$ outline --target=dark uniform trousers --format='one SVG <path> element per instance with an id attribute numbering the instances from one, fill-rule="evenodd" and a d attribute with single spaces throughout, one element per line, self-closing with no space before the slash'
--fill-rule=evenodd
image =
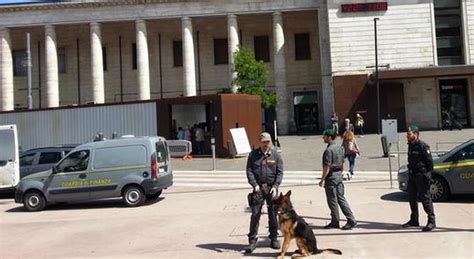
<path id="1" fill-rule="evenodd" d="M 339 206 L 346 217 L 349 222 L 354 223 L 355 219 L 353 214 L 347 201 L 344 196 L 344 192 L 343 177 L 342 171 L 333 171 L 335 172 L 330 172 L 325 181 L 325 189 L 327 201 L 329 207 L 331 212 L 331 224 L 339 225 L 340 216 L 339 215 Z"/>
<path id="2" fill-rule="evenodd" d="M 419 215 L 418 212 L 418 198 L 422 203 L 423 207 L 428 216 L 428 221 L 434 223 L 435 221 L 435 216 L 433 207 L 430 193 L 430 189 L 431 173 L 427 172 L 424 173 L 420 172 L 416 173 L 410 172 L 409 177 L 408 185 L 407 187 L 409 195 L 409 202 L 411 210 L 411 215 L 410 217 L 411 221 L 418 222 Z"/>
<path id="3" fill-rule="evenodd" d="M 268 212 L 269 233 L 270 232 L 269 238 L 272 240 L 276 240 L 278 236 L 277 206 L 275 201 L 270 193 L 271 187 L 272 189 L 271 185 L 260 185 L 260 192 L 262 192 L 264 198 L 260 204 L 257 204 L 250 207 L 252 215 L 251 214 L 250 230 L 248 235 L 249 243 L 256 242 L 258 233 L 259 223 L 264 203 L 266 201 Z"/>

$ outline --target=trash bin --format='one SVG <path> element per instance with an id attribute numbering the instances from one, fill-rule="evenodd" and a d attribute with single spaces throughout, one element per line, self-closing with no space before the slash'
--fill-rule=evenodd
<path id="1" fill-rule="evenodd" d="M 390 146 L 387 140 L 387 137 L 386 136 L 382 136 L 381 139 L 382 146 L 383 152 L 383 157 L 387 157 L 389 156 Z"/>

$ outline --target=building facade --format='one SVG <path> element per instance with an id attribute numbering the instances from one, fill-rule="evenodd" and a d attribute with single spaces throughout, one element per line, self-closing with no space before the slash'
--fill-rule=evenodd
<path id="1" fill-rule="evenodd" d="M 442 122 L 448 113 L 464 126 L 474 126 L 474 0 L 410 0 L 388 1 L 360 1 L 338 0 L 328 2 L 330 31 L 332 71 L 335 100 L 335 110 L 343 117 L 354 118 L 356 113 L 361 113 L 366 119 L 369 129 L 377 130 L 377 105 L 375 65 L 375 41 L 374 18 L 378 18 L 377 25 L 377 42 L 378 48 L 380 107 L 381 118 L 398 118 L 399 129 L 404 129 L 407 124 L 416 124 L 425 129 L 436 129 L 442 127 Z M 363 3 L 359 5 L 347 5 L 355 2 Z"/>
<path id="2" fill-rule="evenodd" d="M 235 90 L 232 53 L 242 46 L 254 51 L 256 58 L 265 62 L 268 70 L 268 90 L 276 92 L 278 99 L 276 110 L 280 133 L 316 133 L 322 128 L 330 125 L 330 117 L 335 110 L 341 119 L 355 117 L 355 113 L 361 113 L 366 119 L 368 129 L 374 131 L 377 127 L 376 104 L 374 18 L 378 18 L 378 47 L 381 117 L 397 118 L 400 126 L 413 122 L 426 129 L 439 128 L 446 110 L 456 115 L 465 126 L 474 126 L 474 0 L 396 0 L 392 1 L 306 0 L 291 1 L 279 0 L 147 0 L 83 0 L 48 3 L 0 5 L 0 112 L 27 108 L 27 82 L 25 62 L 26 32 L 31 34 L 33 108 L 45 108 L 96 103 L 108 103 L 185 96 L 197 96 Z"/>
<path id="3" fill-rule="evenodd" d="M 0 111 L 27 107 L 26 70 L 22 62 L 26 47 L 26 33 L 31 33 L 31 42 L 34 108 L 45 108 L 93 103 L 104 103 L 174 97 L 212 94 L 235 89 L 231 82 L 235 76 L 232 70 L 232 53 L 242 46 L 255 52 L 257 58 L 264 61 L 268 69 L 268 90 L 277 92 L 278 99 L 277 115 L 281 133 L 296 132 L 293 96 L 309 97 L 314 101 L 315 125 L 324 124 L 323 118 L 332 112 L 332 98 L 322 98 L 331 92 L 330 80 L 324 88 L 321 73 L 322 61 L 320 35 L 320 12 L 321 4 L 316 1 L 240 1 L 188 1 L 166 0 L 143 1 L 121 0 L 115 1 L 79 1 L 52 3 L 0 6 L 1 48 L 1 70 Z"/>

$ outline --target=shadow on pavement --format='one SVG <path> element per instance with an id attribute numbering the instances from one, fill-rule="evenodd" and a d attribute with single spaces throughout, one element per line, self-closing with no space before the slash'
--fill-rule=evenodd
<path id="1" fill-rule="evenodd" d="M 45 210 L 51 211 L 60 210 L 77 210 L 92 209 L 115 208 L 128 208 L 121 199 L 109 199 L 105 200 L 100 200 L 91 202 L 83 203 L 60 203 L 47 206 Z M 27 212 L 22 205 L 5 211 L 9 213 L 22 212 Z M 147 200 L 143 206 L 150 206 L 163 200 L 165 198 L 157 198 L 159 199 Z"/>
<path id="2" fill-rule="evenodd" d="M 400 192 L 395 192 L 382 195 L 381 198 L 382 200 L 387 201 L 408 202 L 408 193 L 403 192 L 399 191 Z M 472 203 L 474 202 L 474 195 L 472 194 L 467 194 L 463 195 L 452 195 L 449 200 L 448 200 L 442 203 Z M 434 202 L 436 203 L 440 203 L 442 202 Z"/>
<path id="3" fill-rule="evenodd" d="M 213 243 L 209 244 L 203 244 L 197 245 L 195 246 L 204 249 L 211 250 L 220 253 L 231 251 L 243 253 L 246 247 L 246 245 L 240 244 L 220 243 Z"/>
<path id="4" fill-rule="evenodd" d="M 341 233 L 329 233 L 325 234 L 320 232 L 315 236 L 328 236 L 351 235 L 369 235 L 390 234 L 421 233 L 425 234 L 428 232 L 421 232 L 422 225 L 418 228 L 411 228 L 405 229 L 400 226 L 405 222 L 395 223 L 376 222 L 370 221 L 362 221 L 358 220 L 358 224 L 353 231 L 341 231 Z M 438 226 L 433 232 L 474 232 L 474 229 L 447 228 L 447 227 Z M 304 218 L 323 220 L 330 221 L 330 218 L 317 217 L 313 217 L 305 216 Z M 356 232 L 361 229 L 366 230 L 385 230 L 387 231 L 367 232 Z M 317 226 L 311 225 L 311 229 L 322 229 L 324 226 Z"/>

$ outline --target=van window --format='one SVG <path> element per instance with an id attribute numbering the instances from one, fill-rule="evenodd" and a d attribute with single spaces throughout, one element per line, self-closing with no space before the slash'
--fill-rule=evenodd
<path id="1" fill-rule="evenodd" d="M 83 171 L 87 170 L 88 166 L 89 158 L 89 151 L 87 150 L 80 150 L 82 151 L 77 151 L 70 154 L 59 164 L 57 168 L 58 172 L 76 172 Z"/>
<path id="2" fill-rule="evenodd" d="M 33 164 L 36 153 L 29 153 L 31 154 L 22 155 L 24 156 L 20 157 L 20 166 L 31 166 Z"/>
<path id="3" fill-rule="evenodd" d="M 167 147 L 164 142 L 158 141 L 160 142 L 156 142 L 155 146 L 156 150 L 156 154 L 158 166 L 160 167 L 167 166 L 168 162 L 168 154 Z"/>
<path id="4" fill-rule="evenodd" d="M 124 146 L 96 149 L 94 159 L 94 165 L 93 163 L 95 169 L 112 168 L 145 165 L 147 162 L 147 156 L 146 147 L 139 145 L 135 146 Z"/>
<path id="5" fill-rule="evenodd" d="M 4 129 L 0 130 L 0 161 L 7 161 L 11 160 L 12 161 L 16 159 L 16 149 L 14 139 L 15 141 L 15 133 L 13 129 Z"/>
<path id="6" fill-rule="evenodd" d="M 59 152 L 42 152 L 40 155 L 39 161 L 38 164 L 51 164 L 59 162 L 61 159 L 61 153 Z"/>

